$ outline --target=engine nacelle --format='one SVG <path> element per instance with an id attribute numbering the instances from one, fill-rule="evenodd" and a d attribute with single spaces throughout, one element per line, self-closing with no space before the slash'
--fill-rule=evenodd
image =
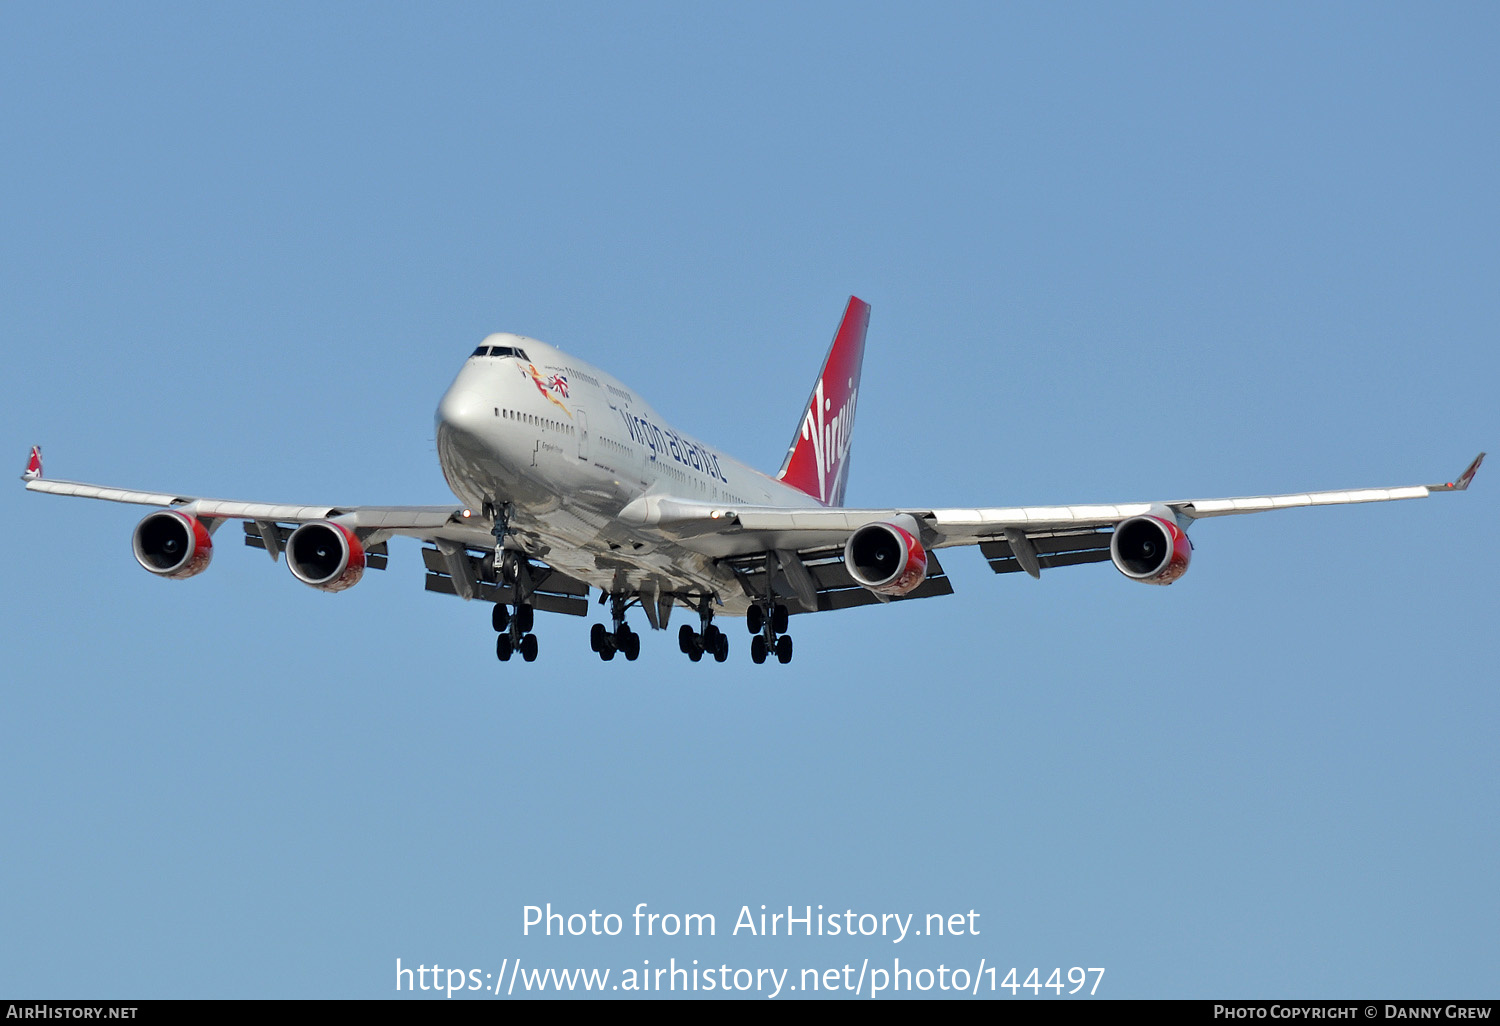
<path id="1" fill-rule="evenodd" d="M 1166 585 L 1173 583 L 1185 573 L 1189 565 L 1192 547 L 1185 532 L 1172 520 L 1149 514 L 1128 519 L 1117 526 L 1111 539 L 1110 550 L 1112 561 L 1120 572 L 1131 579 L 1151 584 Z"/>
<path id="2" fill-rule="evenodd" d="M 315 588 L 330 592 L 338 592 L 353 586 L 361 579 L 366 565 L 366 556 L 363 547 L 353 532 L 331 521 L 311 521 L 296 528 L 287 539 L 285 546 L 288 567 L 297 579 Z"/>
<path id="3" fill-rule="evenodd" d="M 844 557 L 847 570 L 856 583 L 876 593 L 896 597 L 906 595 L 923 583 L 927 570 L 927 555 L 919 540 L 901 526 L 887 522 L 876 522 L 862 527 L 853 532 L 846 543 Z"/>
<path id="4" fill-rule="evenodd" d="M 212 541 L 206 526 L 195 517 L 173 510 L 162 510 L 149 514 L 139 522 L 133 534 L 132 547 L 136 559 L 143 568 L 154 574 L 170 579 L 185 579 L 199 574 L 209 565 L 212 555 Z"/>

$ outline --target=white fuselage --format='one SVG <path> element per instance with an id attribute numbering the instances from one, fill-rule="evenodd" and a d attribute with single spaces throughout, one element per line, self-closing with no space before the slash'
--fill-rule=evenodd
<path id="1" fill-rule="evenodd" d="M 439 460 L 450 489 L 478 515 L 511 503 L 511 543 L 556 568 L 606 591 L 708 591 L 718 597 L 721 613 L 742 613 L 749 603 L 732 570 L 716 561 L 714 552 L 668 538 L 652 528 L 621 521 L 620 511 L 633 501 L 649 495 L 730 506 L 816 507 L 817 500 L 745 465 L 714 448 L 671 429 L 640 395 L 607 373 L 537 340 L 510 334 L 491 334 L 467 361 L 438 405 L 436 420 Z"/>

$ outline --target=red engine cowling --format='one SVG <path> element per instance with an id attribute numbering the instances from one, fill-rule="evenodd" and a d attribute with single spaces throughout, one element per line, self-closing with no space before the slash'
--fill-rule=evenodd
<path id="1" fill-rule="evenodd" d="M 330 592 L 338 592 L 353 586 L 361 579 L 366 565 L 365 552 L 356 535 L 345 527 L 330 521 L 315 521 L 300 525 L 286 540 L 287 565 L 297 579 L 315 588 Z"/>
<path id="2" fill-rule="evenodd" d="M 212 555 L 212 541 L 206 526 L 195 517 L 173 510 L 162 510 L 148 514 L 137 526 L 133 534 L 133 551 L 138 563 L 149 572 L 170 579 L 185 579 L 199 574 L 209 565 Z"/>
<path id="3" fill-rule="evenodd" d="M 927 555 L 919 540 L 902 527 L 886 522 L 878 522 L 861 527 L 853 532 L 846 543 L 844 557 L 847 570 L 858 584 L 876 593 L 896 597 L 906 595 L 923 583 L 927 570 Z"/>
<path id="4" fill-rule="evenodd" d="M 1125 520 L 1116 527 L 1111 540 L 1110 550 L 1113 563 L 1120 572 L 1131 579 L 1151 584 L 1168 585 L 1179 579 L 1188 569 L 1192 548 L 1185 532 L 1172 520 L 1152 515 L 1144 515 Z"/>

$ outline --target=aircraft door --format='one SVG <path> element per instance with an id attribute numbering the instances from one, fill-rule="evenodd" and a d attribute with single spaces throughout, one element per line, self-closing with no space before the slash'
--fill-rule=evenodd
<path id="1" fill-rule="evenodd" d="M 589 453 L 589 441 L 588 420 L 585 411 L 581 409 L 574 410 L 577 431 L 576 435 L 578 446 L 578 459 L 588 459 Z"/>

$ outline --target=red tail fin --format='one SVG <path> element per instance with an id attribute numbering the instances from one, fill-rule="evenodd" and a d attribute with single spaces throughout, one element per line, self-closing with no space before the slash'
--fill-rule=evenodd
<path id="1" fill-rule="evenodd" d="M 830 506 L 841 506 L 844 498 L 852 434 L 870 305 L 855 297 L 851 297 L 790 447 L 777 478 Z"/>
<path id="2" fill-rule="evenodd" d="M 33 446 L 31 452 L 26 469 L 22 476 L 22 480 L 27 481 L 38 480 L 42 475 L 42 462 L 40 446 Z"/>

